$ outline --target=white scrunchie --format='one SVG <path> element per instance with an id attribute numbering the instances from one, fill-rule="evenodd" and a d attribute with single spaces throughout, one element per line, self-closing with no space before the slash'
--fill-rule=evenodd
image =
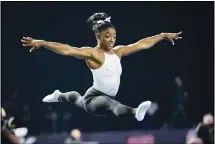
<path id="1" fill-rule="evenodd" d="M 110 17 L 109 17 L 104 20 L 100 20 L 96 22 L 97 24 L 105 22 L 107 22 L 111 23 L 110 19 L 112 18 Z"/>

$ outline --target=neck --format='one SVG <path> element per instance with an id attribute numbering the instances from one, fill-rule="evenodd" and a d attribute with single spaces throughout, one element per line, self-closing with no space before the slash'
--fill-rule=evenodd
<path id="1" fill-rule="evenodd" d="M 104 48 L 99 44 L 97 44 L 96 48 L 97 48 L 103 52 L 105 53 L 112 54 L 114 52 L 110 49 L 106 49 Z"/>

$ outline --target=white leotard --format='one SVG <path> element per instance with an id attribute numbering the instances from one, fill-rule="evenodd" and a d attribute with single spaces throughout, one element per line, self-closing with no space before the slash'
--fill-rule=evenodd
<path id="1" fill-rule="evenodd" d="M 95 69 L 91 69 L 91 71 L 93 75 L 93 88 L 95 88 L 97 90 L 110 96 L 115 96 L 117 93 L 119 88 L 120 82 L 120 78 L 122 71 L 122 69 L 120 59 L 116 54 L 110 54 L 104 53 L 105 56 L 105 60 L 103 64 L 100 68 Z"/>

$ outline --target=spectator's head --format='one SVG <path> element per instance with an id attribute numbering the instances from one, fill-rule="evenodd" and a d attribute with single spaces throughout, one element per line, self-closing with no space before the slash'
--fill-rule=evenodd
<path id="1" fill-rule="evenodd" d="M 206 124 L 213 124 L 214 120 L 213 116 L 211 115 L 213 114 L 205 114 L 203 117 L 203 123 Z"/>
<path id="2" fill-rule="evenodd" d="M 75 140 L 81 140 L 81 131 L 77 129 L 73 129 L 71 132 L 71 137 Z"/>
<path id="3" fill-rule="evenodd" d="M 1 110 L 1 116 L 4 117 L 6 116 L 6 113 L 4 109 L 2 107 Z"/>

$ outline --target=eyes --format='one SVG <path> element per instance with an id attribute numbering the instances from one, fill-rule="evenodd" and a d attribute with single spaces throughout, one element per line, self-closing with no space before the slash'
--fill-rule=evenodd
<path id="1" fill-rule="evenodd" d="M 111 35 L 105 35 L 105 38 L 111 38 Z M 114 38 L 115 39 L 116 39 L 116 35 L 112 37 Z"/>

